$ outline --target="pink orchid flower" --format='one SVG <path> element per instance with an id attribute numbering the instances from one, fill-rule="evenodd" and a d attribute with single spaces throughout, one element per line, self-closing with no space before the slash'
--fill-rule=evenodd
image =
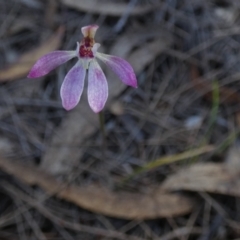
<path id="1" fill-rule="evenodd" d="M 98 27 L 97 25 L 90 25 L 84 27 L 81 29 L 84 37 L 80 43 L 77 43 L 77 47 L 75 51 L 54 51 L 47 54 L 40 58 L 35 64 L 28 75 L 28 78 L 36 78 L 44 76 L 57 67 L 75 57 L 79 58 L 78 59 L 77 63 L 72 67 L 65 77 L 60 92 L 63 107 L 67 110 L 74 108 L 79 102 L 84 86 L 84 81 L 87 70 L 88 70 L 88 101 L 90 106 L 95 113 L 100 112 L 103 108 L 108 97 L 108 86 L 106 77 L 96 59 L 99 59 L 112 69 L 124 84 L 137 88 L 137 80 L 132 67 L 128 62 L 121 58 L 97 52 L 97 51 L 101 44 L 94 42 L 94 37 Z"/>

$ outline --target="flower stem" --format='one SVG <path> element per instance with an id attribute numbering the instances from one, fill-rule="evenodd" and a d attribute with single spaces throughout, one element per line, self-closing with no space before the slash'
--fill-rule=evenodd
<path id="1" fill-rule="evenodd" d="M 98 113 L 99 117 L 99 120 L 100 128 L 102 135 L 102 154 L 104 158 L 106 145 L 105 143 L 106 139 L 105 128 L 104 119 L 104 115 L 102 111 Z"/>

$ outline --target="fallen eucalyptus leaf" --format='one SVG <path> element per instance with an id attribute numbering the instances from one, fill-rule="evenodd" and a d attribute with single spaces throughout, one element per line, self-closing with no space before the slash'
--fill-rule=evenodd
<path id="1" fill-rule="evenodd" d="M 82 11 L 93 13 L 97 13 L 102 14 L 113 16 L 120 16 L 126 12 L 128 8 L 128 4 L 126 3 L 115 3 L 109 0 L 108 1 L 88 0 L 62 0 L 62 3 L 69 7 Z M 140 6 L 137 6 L 133 8 L 130 14 L 133 15 L 139 15 L 144 14 L 156 8 L 156 6 L 152 5 L 144 5 Z"/>
<path id="2" fill-rule="evenodd" d="M 200 164 L 195 164 L 189 167 L 182 170 L 173 175 L 168 177 L 166 181 L 163 184 L 163 189 L 168 191 L 183 190 L 202 192 L 206 192 L 222 194 L 240 197 L 240 179 L 238 175 L 231 171 L 229 169 L 225 164 L 213 163 L 198 163 Z"/>
<path id="3" fill-rule="evenodd" d="M 90 211 L 113 217 L 128 219 L 150 219 L 176 216 L 189 213 L 192 209 L 194 203 L 191 199 L 180 195 L 163 192 L 160 187 L 154 187 L 156 188 L 146 194 L 140 193 L 118 192 L 114 192 L 100 186 L 94 185 L 79 187 L 75 185 L 71 185 L 65 184 L 57 180 L 50 174 L 38 169 L 38 168 L 7 159 L 0 158 L 0 168 L 4 171 L 25 183 L 31 185 L 37 185 L 46 191 L 48 194 L 53 195 L 70 202 L 74 203 L 79 206 Z"/>

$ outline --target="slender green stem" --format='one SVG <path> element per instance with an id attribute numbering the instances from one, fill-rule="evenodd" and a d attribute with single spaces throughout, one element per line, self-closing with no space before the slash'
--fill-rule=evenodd
<path id="1" fill-rule="evenodd" d="M 102 133 L 103 138 L 105 138 L 105 130 L 104 119 L 104 115 L 102 111 L 100 112 L 99 113 L 99 119 L 100 129 Z"/>
<path id="2" fill-rule="evenodd" d="M 137 169 L 131 174 L 127 176 L 127 177 L 123 179 L 119 186 L 120 187 L 127 183 L 127 182 L 131 180 L 135 177 L 144 172 L 146 172 L 159 167 L 165 165 L 181 161 L 191 158 L 196 157 L 205 153 L 211 152 L 215 150 L 215 147 L 210 145 L 206 145 L 206 146 L 201 147 L 187 151 L 178 154 L 167 156 L 162 157 L 146 164 L 143 166 Z"/>
<path id="3" fill-rule="evenodd" d="M 102 154 L 104 158 L 105 155 L 105 150 L 106 146 L 105 142 L 106 142 L 105 126 L 104 115 L 102 111 L 98 113 L 99 117 L 100 130 L 102 134 Z"/>
<path id="4" fill-rule="evenodd" d="M 220 103 L 220 94 L 219 85 L 217 80 L 214 80 L 212 84 L 212 105 L 210 114 L 210 118 L 208 124 L 207 130 L 200 143 L 199 146 L 200 147 L 204 146 L 208 144 L 211 137 L 212 132 L 214 128 L 215 122 L 216 124 L 217 116 L 218 112 Z M 187 162 L 192 164 L 192 163 L 196 162 L 197 158 L 197 157 L 194 156 L 194 157 Z"/>
<path id="5" fill-rule="evenodd" d="M 213 90 L 212 95 L 212 108 L 211 110 L 209 123 L 207 132 L 205 138 L 206 141 L 208 141 L 211 136 L 214 125 L 217 119 L 218 109 L 219 111 L 220 98 L 220 94 L 219 85 L 217 80 L 214 80 L 212 86 Z"/>

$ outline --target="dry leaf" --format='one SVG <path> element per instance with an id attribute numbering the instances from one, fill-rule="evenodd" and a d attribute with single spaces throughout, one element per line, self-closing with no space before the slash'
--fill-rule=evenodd
<path id="1" fill-rule="evenodd" d="M 56 133 L 53 137 L 48 145 L 49 146 L 41 162 L 41 166 L 45 171 L 57 174 L 68 172 L 80 158 L 82 154 L 82 150 L 80 146 L 83 144 L 84 139 L 88 137 L 96 131 L 99 125 L 98 120 L 98 116 L 91 111 L 87 100 L 86 91 L 84 91 L 81 101 L 74 110 L 70 112 L 56 131 Z M 139 32 L 132 41 L 126 41 L 128 38 L 128 34 L 125 38 L 120 38 L 112 49 L 121 49 L 122 44 L 125 44 L 124 51 L 116 55 L 126 59 L 131 63 L 137 74 L 140 72 L 164 50 L 172 43 L 171 38 L 158 38 L 136 50 L 128 57 L 130 50 L 140 43 L 138 36 L 142 36 L 142 32 Z M 109 87 L 109 95 L 106 107 L 109 107 L 111 100 L 118 96 L 126 87 L 122 82 L 114 77 L 112 79 L 108 73 L 107 76 Z M 111 54 L 115 55 L 112 51 Z"/>
<path id="2" fill-rule="evenodd" d="M 200 75 L 199 71 L 196 66 L 192 65 L 191 68 L 191 79 L 194 85 L 194 88 L 198 90 L 199 92 L 204 93 L 206 98 L 210 100 L 212 100 L 212 83 L 207 81 L 203 79 L 200 79 Z M 232 103 L 236 103 L 240 102 L 240 96 L 238 92 L 230 88 L 224 86 L 220 86 L 220 90 L 219 88 L 220 94 L 220 100 L 221 102 Z"/>
<path id="3" fill-rule="evenodd" d="M 191 199 L 178 195 L 166 193 L 156 187 L 155 190 L 148 194 L 121 192 L 113 192 L 102 187 L 94 185 L 86 187 L 79 187 L 75 185 L 65 185 L 57 180 L 52 176 L 32 166 L 7 159 L 0 158 L 0 168 L 10 174 L 27 184 L 32 185 L 37 185 L 50 194 L 74 203 L 79 206 L 90 211 L 113 217 L 128 219 L 152 219 L 162 217 L 171 217 L 188 213 L 192 210 L 193 202 Z"/>
<path id="4" fill-rule="evenodd" d="M 225 164 L 228 170 L 229 171 L 233 174 L 234 174 L 238 175 L 240 172 L 240 147 L 238 142 L 236 142 L 228 151 L 227 158 L 226 156 Z"/>
<path id="5" fill-rule="evenodd" d="M 6 68 L 0 70 L 0 81 L 12 80 L 26 76 L 32 67 L 33 65 L 40 57 L 49 52 L 55 50 L 60 47 L 62 37 L 64 32 L 64 28 L 60 27 L 53 35 L 42 44 L 36 48 L 24 54 L 19 58 L 17 62 L 13 64 Z"/>
<path id="6" fill-rule="evenodd" d="M 196 164 L 184 169 L 173 175 L 168 177 L 166 181 L 163 184 L 163 189 L 170 191 L 175 190 L 180 190 L 197 191 L 201 192 L 204 191 L 214 193 L 229 195 L 240 197 L 240 180 L 239 176 L 230 171 L 228 167 L 224 164 L 208 163 L 199 163 L 201 164 Z"/>
<path id="7" fill-rule="evenodd" d="M 58 3 L 60 3 L 56 0 L 51 0 L 47 2 L 47 7 L 45 9 L 45 22 L 48 26 L 52 28 L 54 25 L 55 20 L 58 7 Z"/>
<path id="8" fill-rule="evenodd" d="M 88 0 L 62 0 L 62 3 L 69 7 L 83 11 L 91 13 L 96 13 L 114 16 L 120 16 L 125 13 L 128 9 L 129 7 L 127 3 L 115 3 L 109 0 L 108 1 Z M 156 9 L 155 5 L 144 5 L 140 6 L 136 6 L 132 9 L 130 14 L 133 15 L 138 15 L 145 14 L 150 11 Z"/>
<path id="9" fill-rule="evenodd" d="M 13 23 L 9 28 L 10 29 L 7 29 L 6 35 L 9 36 L 9 35 L 13 35 L 21 31 L 28 29 L 32 29 L 36 26 L 35 25 L 33 21 L 33 19 L 28 16 L 24 16 L 26 17 L 23 17 L 16 19 Z"/>

